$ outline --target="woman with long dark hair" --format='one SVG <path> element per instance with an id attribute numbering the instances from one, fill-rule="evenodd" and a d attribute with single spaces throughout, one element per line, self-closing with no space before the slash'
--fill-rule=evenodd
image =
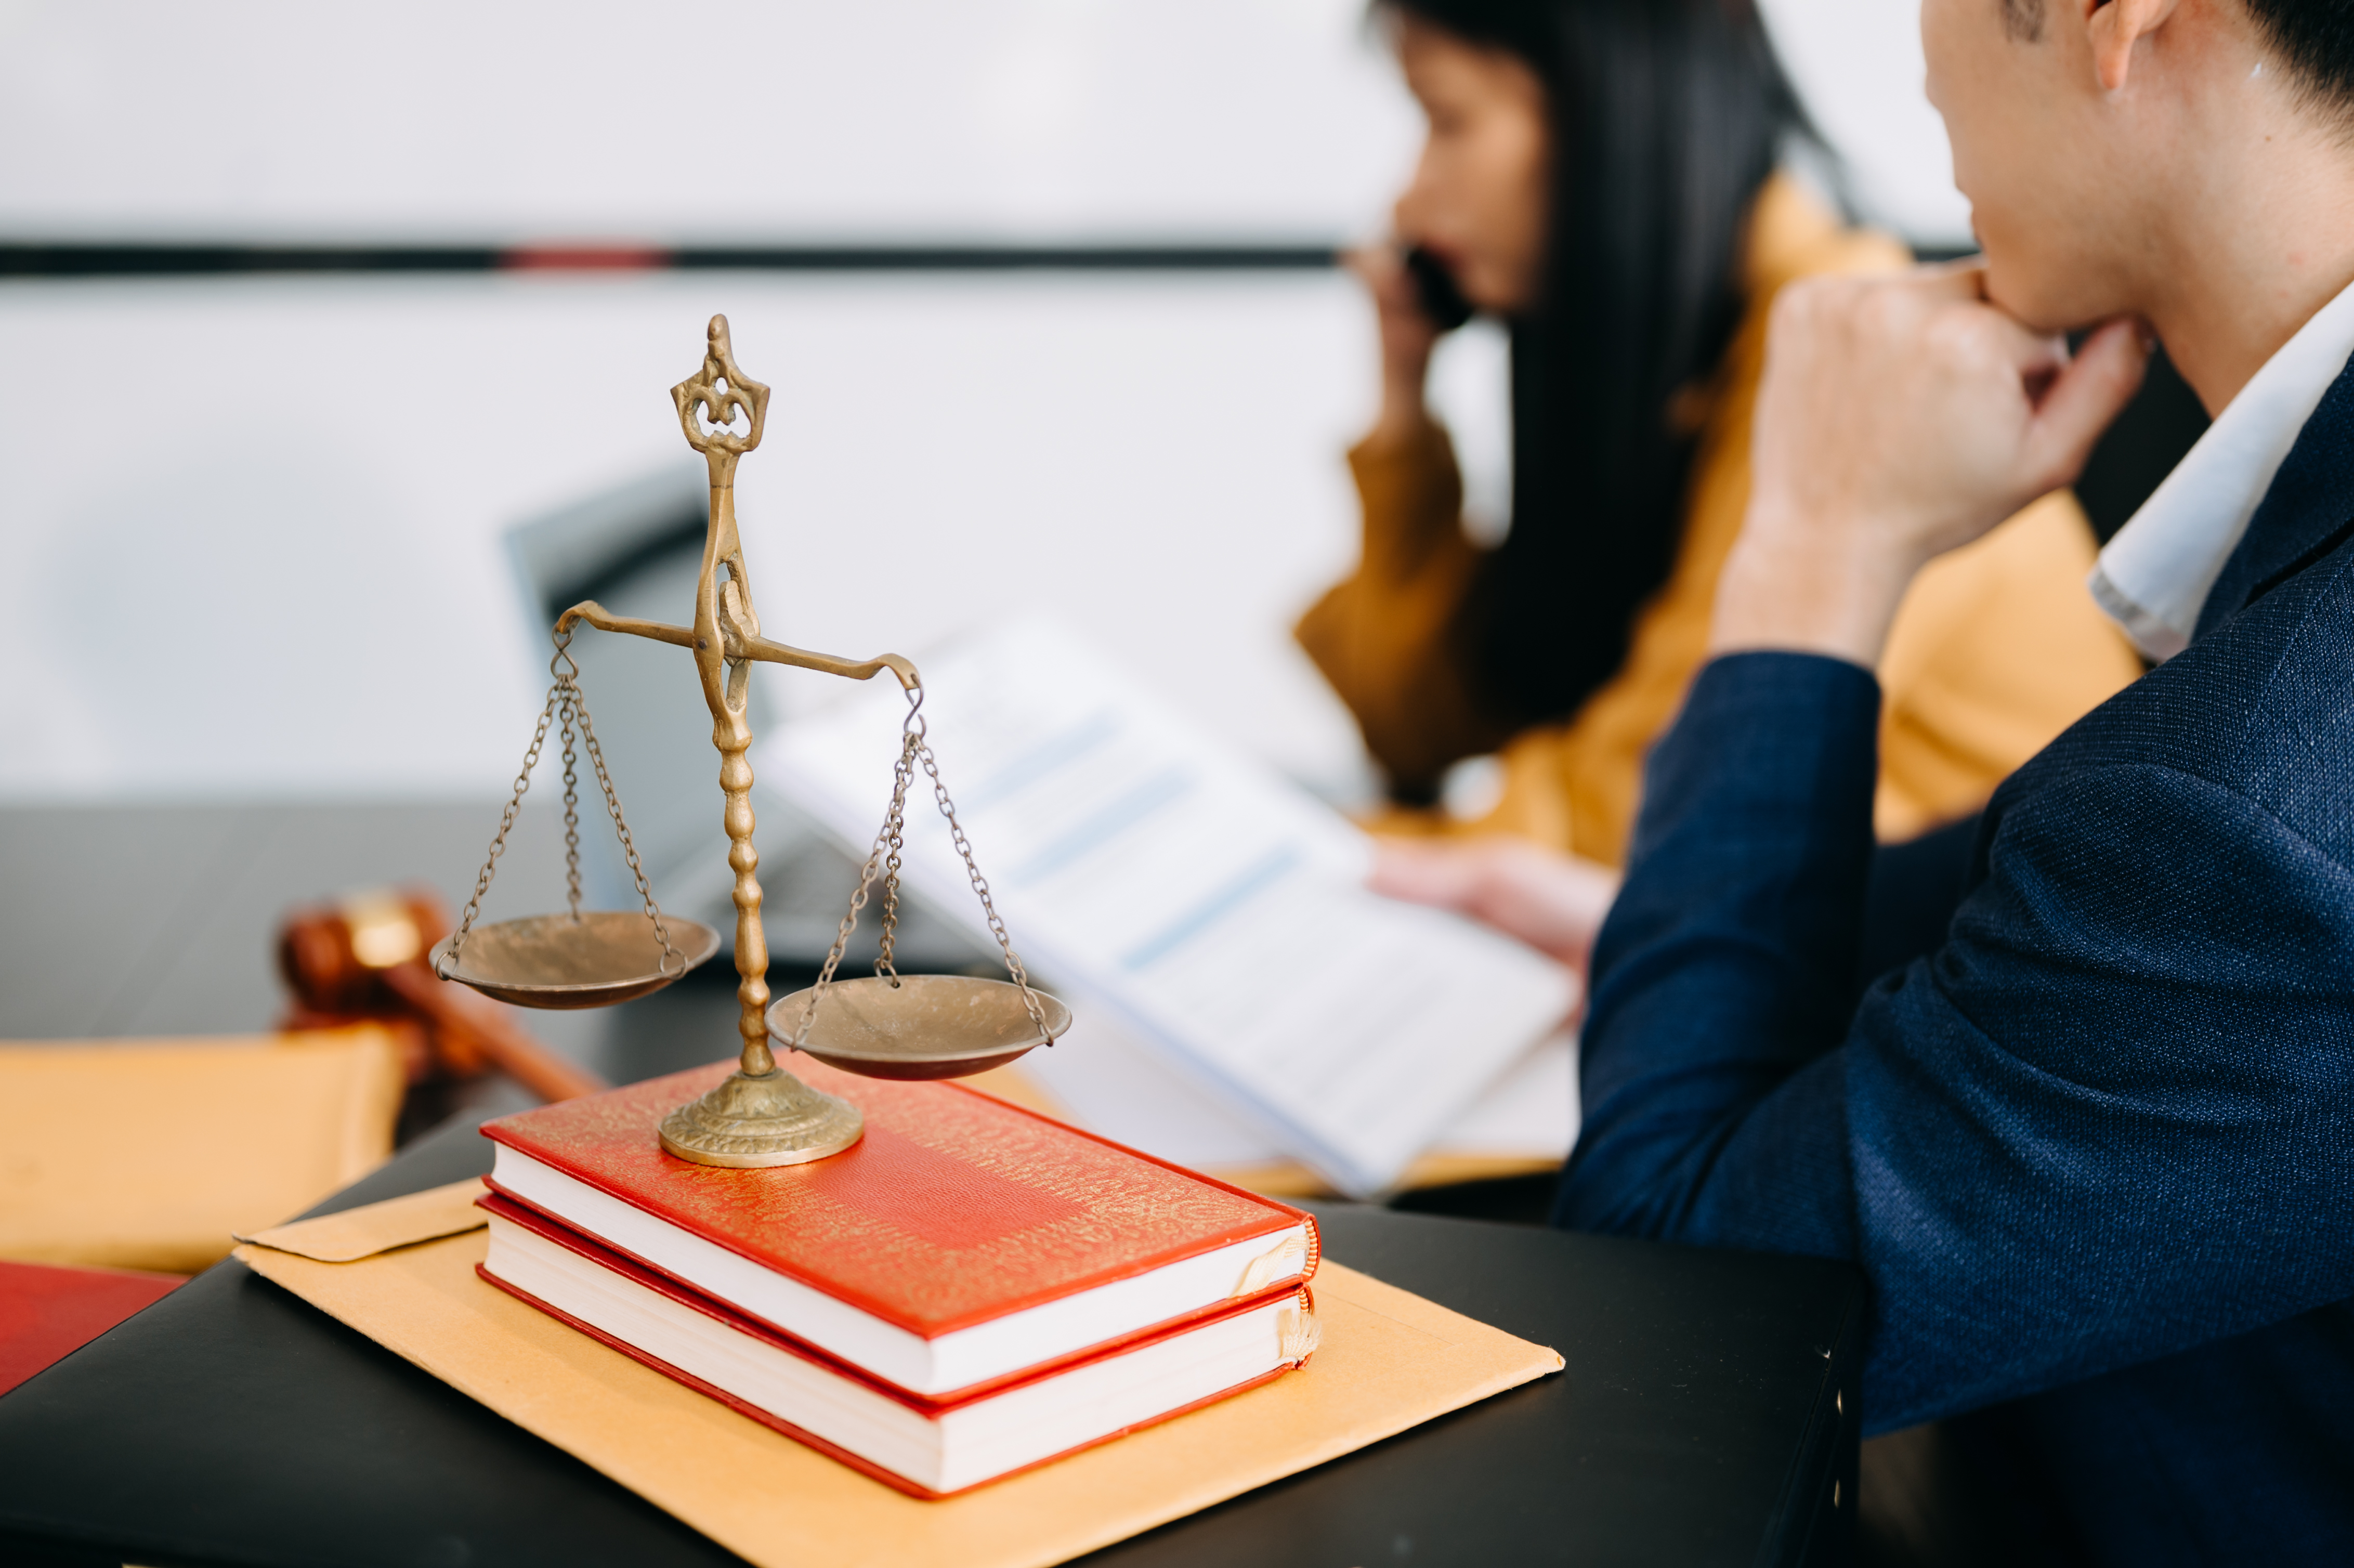
<path id="1" fill-rule="evenodd" d="M 1910 260 L 1893 240 L 1849 228 L 1779 164 L 1809 133 L 1751 0 L 1385 0 L 1378 8 L 1429 128 L 1419 166 L 1394 210 L 1395 247 L 1356 259 L 1380 313 L 1384 383 L 1377 426 L 1350 455 L 1364 507 L 1364 557 L 1299 623 L 1299 638 L 1356 714 L 1393 796 L 1374 827 L 1399 834 L 1480 838 L 1479 848 L 1386 857 L 1380 884 L 1406 895 L 1473 906 L 1515 876 L 1585 876 L 1598 921 L 1638 807 L 1641 759 L 1701 662 L 1719 567 L 1738 532 L 1748 487 L 1748 433 L 1770 302 L 1784 282 L 1815 272 L 1898 269 Z M 2003 776 L 2140 671 L 2134 655 L 2084 591 L 2094 545 L 2081 512 L 2062 493 L 1925 571 L 1904 604 L 1881 673 L 1887 696 L 1877 822 L 1883 838 L 1905 838 L 1976 810 Z M 1449 303 L 1500 318 L 1511 336 L 1513 489 L 1510 534 L 1483 550 L 1460 527 L 1461 487 L 1447 436 L 1424 405 L 1424 374 Z M 1493 809 L 1468 821 L 1433 806 L 1442 775 L 1460 758 L 1499 753 L 1504 788 Z"/>

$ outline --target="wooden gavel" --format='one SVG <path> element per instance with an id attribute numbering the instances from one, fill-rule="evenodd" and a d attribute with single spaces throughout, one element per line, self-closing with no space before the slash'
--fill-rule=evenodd
<path id="1" fill-rule="evenodd" d="M 282 923 L 279 946 L 280 969 L 295 999 L 286 1023 L 297 1028 L 368 1018 L 412 1018 L 424 1025 L 428 1048 L 410 1062 L 411 1081 L 431 1076 L 470 1077 L 494 1066 L 550 1102 L 576 1097 L 608 1088 L 602 1078 L 558 1054 L 510 1021 L 500 1005 L 435 976 L 428 962 L 430 950 L 451 929 L 445 910 L 429 892 L 412 888 L 356 894 L 335 903 L 296 909 Z"/>

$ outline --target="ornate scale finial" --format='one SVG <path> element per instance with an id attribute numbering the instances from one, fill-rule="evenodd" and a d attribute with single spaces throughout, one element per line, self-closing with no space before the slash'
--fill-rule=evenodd
<path id="1" fill-rule="evenodd" d="M 724 314 L 715 314 L 707 327 L 708 346 L 699 375 L 671 388 L 687 443 L 706 457 L 714 488 L 730 485 L 737 459 L 760 445 L 770 387 L 743 375 L 733 359 L 728 323 Z M 739 415 L 748 419 L 749 430 L 738 435 L 732 427 Z"/>

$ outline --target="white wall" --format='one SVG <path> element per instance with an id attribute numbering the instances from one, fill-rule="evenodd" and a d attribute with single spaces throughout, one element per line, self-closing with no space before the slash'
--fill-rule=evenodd
<path id="1" fill-rule="evenodd" d="M 444 238 L 1250 235 L 1327 238 L 1375 223 L 1416 134 L 1413 112 L 1363 24 L 1363 0 L 885 0 L 715 7 L 597 0 L 409 0 L 399 5 L 170 0 L 0 0 L 0 233 L 50 235 Z M 1778 45 L 1818 118 L 1850 162 L 1870 215 L 1914 237 L 1951 244 L 1967 226 L 1949 185 L 1941 130 L 1922 99 L 1915 6 L 1907 0 L 1763 0 Z"/>
<path id="2" fill-rule="evenodd" d="M 535 280 L 0 288 L 0 790 L 12 794 L 498 790 L 513 773 L 544 683 L 545 648 L 525 632 L 497 535 L 536 511 L 688 455 L 665 392 L 697 367 L 707 313 L 727 312 L 740 364 L 776 387 L 766 440 L 737 481 L 748 555 L 771 635 L 855 655 L 921 646 L 997 608 L 1045 602 L 1115 647 L 1207 721 L 1299 774 L 1345 788 L 1355 762 L 1353 731 L 1286 636 L 1288 620 L 1353 551 L 1353 503 L 1338 453 L 1363 418 L 1373 372 L 1360 304 L 1341 277 L 812 281 L 711 274 L 589 282 Z M 817 676 L 777 682 L 789 709 Z"/>
<path id="3" fill-rule="evenodd" d="M 743 365 L 778 388 L 769 440 L 741 479 L 748 542 L 773 633 L 843 652 L 917 648 L 989 606 L 1049 601 L 1215 728 L 1332 793 L 1362 787 L 1364 765 L 1348 720 L 1287 639 L 1288 619 L 1351 558 L 1355 519 L 1338 453 L 1369 411 L 1372 347 L 1364 312 L 1341 277 L 823 279 L 768 275 L 0 283 L 0 796 L 495 792 L 511 775 L 542 680 L 496 539 L 511 524 L 684 454 L 663 390 L 695 367 L 706 314 L 729 313 Z M 1373 231 L 1413 150 L 1416 122 L 1352 0 L 948 0 L 711 9 L 533 0 L 373 6 L 0 0 L 0 236 L 327 239 L 1121 238 L 1326 239 Z M 1776 33 L 1880 216 L 1949 243 L 1956 222 L 1903 0 L 1773 0 Z M 1499 507 L 1500 355 L 1472 339 L 1440 376 L 1488 509 Z"/>
<path id="4" fill-rule="evenodd" d="M 1415 132 L 1405 100 L 1360 26 L 1360 0 L 888 0 L 716 6 L 596 0 L 405 0 L 398 5 L 126 0 L 16 4 L 0 10 L 0 226 L 15 230 L 246 236 L 647 237 L 1236 232 L 1321 238 L 1356 228 L 1376 207 Z"/>
<path id="5" fill-rule="evenodd" d="M 1817 124 L 1846 166 L 1851 194 L 1864 217 L 1922 246 L 1961 249 L 1971 245 L 1967 204 L 1951 184 L 1950 155 L 1942 122 L 1925 97 L 1917 0 L 1759 0 L 1779 54 Z"/>

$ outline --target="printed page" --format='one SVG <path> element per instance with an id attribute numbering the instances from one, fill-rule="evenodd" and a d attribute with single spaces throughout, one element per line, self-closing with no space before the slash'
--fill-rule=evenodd
<path id="1" fill-rule="evenodd" d="M 1575 981 L 1551 961 L 1456 916 L 1383 899 L 1362 887 L 1371 846 L 1363 833 L 1304 791 L 1202 735 L 1058 628 L 1025 620 L 987 630 L 926 657 L 924 714 L 943 777 L 1019 951 L 1088 1005 L 1106 1007 L 1167 1061 L 1345 1192 L 1375 1193 L 1568 1013 Z M 759 775 L 863 850 L 882 821 L 907 699 L 881 682 L 780 734 L 758 757 Z M 939 912 L 979 927 L 982 916 L 923 778 L 908 806 L 907 878 Z"/>
<path id="2" fill-rule="evenodd" d="M 1437 1136 L 1432 1151 L 1460 1155 L 1565 1160 L 1575 1141 L 1580 1112 L 1575 1036 L 1565 1032 L 1546 1038 L 1512 1065 L 1469 1107 Z"/>
<path id="3" fill-rule="evenodd" d="M 1054 1050 L 1034 1052 L 1021 1060 L 1019 1071 L 1088 1129 L 1179 1164 L 1214 1172 L 1267 1164 L 1288 1158 L 1273 1136 L 1231 1108 L 1142 1042 L 1108 1004 L 1100 1005 L 1063 984 L 1076 1009 L 1075 1028 Z M 1541 1041 L 1504 1071 L 1467 1108 L 1437 1134 L 1425 1154 L 1462 1159 L 1564 1160 L 1575 1142 L 1579 1120 L 1574 1035 L 1564 1032 Z"/>

